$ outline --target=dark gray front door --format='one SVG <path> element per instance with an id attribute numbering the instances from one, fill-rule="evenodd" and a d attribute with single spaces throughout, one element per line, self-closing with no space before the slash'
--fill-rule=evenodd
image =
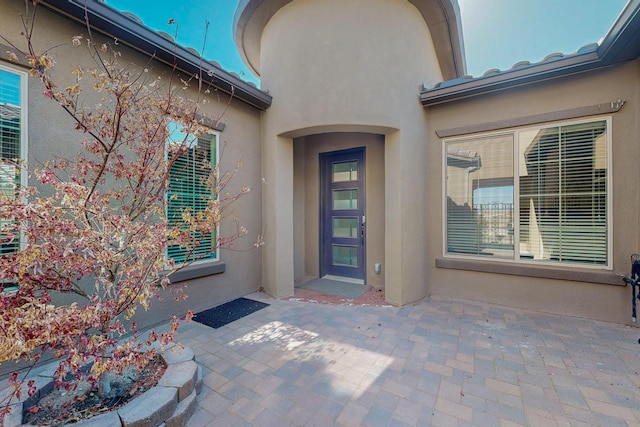
<path id="1" fill-rule="evenodd" d="M 365 198 L 365 148 L 359 148 L 320 154 L 321 187 L 320 214 L 320 255 L 320 270 L 321 276 L 332 275 L 357 279 L 365 279 L 365 239 L 366 235 Z"/>

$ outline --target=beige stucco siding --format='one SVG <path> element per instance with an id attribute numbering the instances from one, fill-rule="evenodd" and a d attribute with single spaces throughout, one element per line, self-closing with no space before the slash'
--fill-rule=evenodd
<path id="1" fill-rule="evenodd" d="M 370 1 L 342 0 L 297 0 L 287 5 L 277 12 L 265 28 L 261 40 L 261 87 L 274 95 L 274 102 L 267 114 L 278 119 L 268 120 L 276 133 L 281 134 L 314 126 L 352 124 L 400 128 L 406 118 L 398 112 L 412 108 L 406 102 L 415 98 L 420 83 L 435 84 L 441 76 L 427 25 L 415 7 L 405 0 Z"/>
<path id="2" fill-rule="evenodd" d="M 262 249 L 254 249 L 252 244 L 257 236 L 263 232 L 261 217 L 262 190 L 261 177 L 260 112 L 237 100 L 230 100 L 227 95 L 215 92 L 207 96 L 209 103 L 204 106 L 203 115 L 214 118 L 225 112 L 221 121 L 227 126 L 219 134 L 221 162 L 221 171 L 231 171 L 242 161 L 242 166 L 228 188 L 229 191 L 238 191 L 246 184 L 252 190 L 229 209 L 220 229 L 220 235 L 231 234 L 235 231 L 236 220 L 248 229 L 249 236 L 235 243 L 235 250 L 221 250 L 219 259 L 226 264 L 226 271 L 220 274 L 189 280 L 186 292 L 190 297 L 184 302 L 175 302 L 172 295 L 166 294 L 164 303 L 156 302 L 148 312 L 140 311 L 140 316 L 137 320 L 140 328 L 168 320 L 172 314 L 182 315 L 187 309 L 200 310 L 208 308 L 257 290 L 261 285 Z M 74 129 L 74 123 L 66 113 L 52 101 L 42 95 L 42 86 L 36 78 L 30 78 L 28 89 L 28 142 L 29 162 L 32 167 L 56 155 L 73 158 L 77 152 L 82 134 Z M 54 76 L 64 85 L 72 80 L 71 70 L 78 66 L 92 66 L 86 46 L 72 47 L 71 37 L 80 34 L 88 35 L 85 28 L 40 6 L 34 34 L 35 43 L 39 49 L 56 46 L 51 52 L 56 61 Z M 20 16 L 25 10 L 25 2 L 11 0 L 0 0 L 0 32 L 24 49 L 24 43 L 20 38 L 21 25 Z M 122 42 L 113 47 L 121 53 L 120 63 L 134 72 L 148 68 L 150 72 L 144 76 L 151 79 L 161 75 L 165 83 L 172 72 L 169 68 L 154 62 L 127 47 Z M 198 96 L 195 82 L 185 94 L 195 100 Z M 85 105 L 90 105 L 96 98 L 90 91 Z M 112 40 L 96 36 L 96 41 L 112 43 Z M 22 69 L 3 60 L 2 65 L 12 68 Z M 66 302 L 65 298 L 58 298 L 58 302 Z M 178 286 L 171 286 L 169 290 L 176 290 Z"/>
<path id="3" fill-rule="evenodd" d="M 303 247 L 308 251 L 310 239 L 303 246 L 293 227 L 300 227 L 297 173 L 299 156 L 293 150 L 294 138 L 326 133 L 351 132 L 383 135 L 384 199 L 384 226 L 374 231 L 385 236 L 375 237 L 384 243 L 384 260 L 368 259 L 367 278 L 373 266 L 370 262 L 381 262 L 384 273 L 384 285 L 388 301 L 400 305 L 415 301 L 427 295 L 427 276 L 423 257 L 426 247 L 426 234 L 417 231 L 424 229 L 426 194 L 420 184 L 427 181 L 426 157 L 427 117 L 419 102 L 418 95 L 421 83 L 433 84 L 442 78 L 429 30 L 422 15 L 411 3 L 403 0 L 295 0 L 279 9 L 266 25 L 261 38 L 261 86 L 273 95 L 273 104 L 263 115 L 263 169 L 266 182 L 263 215 L 267 232 L 273 239 L 266 242 L 263 283 L 269 293 L 280 296 L 291 294 L 302 257 L 313 265 L 311 252 L 303 256 L 292 248 Z M 309 222 L 304 236 L 319 232 Z M 305 203 L 305 218 L 312 214 Z M 372 238 L 372 226 L 367 237 Z"/>
<path id="4" fill-rule="evenodd" d="M 638 164 L 640 149 L 638 142 L 638 60 L 613 67 L 466 99 L 427 108 L 431 130 L 428 145 L 428 168 L 430 172 L 426 188 L 431 202 L 426 213 L 429 219 L 428 270 L 431 294 L 465 298 L 554 313 L 620 322 L 630 322 L 630 289 L 614 285 L 451 269 L 436 267 L 436 259 L 443 256 L 443 142 L 433 131 L 452 129 L 464 126 L 494 122 L 606 103 L 620 99 L 627 101 L 620 111 L 612 114 L 612 210 L 609 215 L 612 226 L 612 269 L 608 273 L 628 273 L 630 266 L 629 255 L 638 251 L 640 178 Z M 584 268 L 573 267 L 567 270 L 601 272 Z M 486 261 L 487 266 L 496 265 Z"/>
<path id="5" fill-rule="evenodd" d="M 384 264 L 384 208 L 385 204 L 384 191 L 384 136 L 375 134 L 353 133 L 327 133 L 298 138 L 294 139 L 295 177 L 294 206 L 295 265 L 295 280 L 297 281 L 305 277 L 319 277 L 319 253 L 320 171 L 320 154 L 333 151 L 359 147 L 365 147 L 366 177 L 365 189 L 366 193 L 366 283 L 377 288 L 384 288 L 384 270 L 379 275 L 373 270 L 376 263 Z"/>

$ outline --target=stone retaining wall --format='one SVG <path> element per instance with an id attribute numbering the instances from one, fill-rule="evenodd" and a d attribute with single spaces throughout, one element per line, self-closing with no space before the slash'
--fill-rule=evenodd
<path id="1" fill-rule="evenodd" d="M 196 364 L 193 349 L 186 347 L 181 350 L 168 349 L 162 356 L 167 365 L 167 369 L 156 386 L 137 397 L 119 409 L 78 422 L 73 426 L 84 427 L 111 427 L 115 426 L 132 427 L 144 427 L 165 425 L 167 427 L 180 427 L 185 425 L 196 409 L 196 397 L 202 389 L 202 368 Z M 26 391 L 22 399 L 11 406 L 11 412 L 5 417 L 3 425 L 7 427 L 13 427 L 22 426 L 23 411 L 28 404 L 52 389 L 53 385 L 53 373 L 57 364 L 52 364 L 39 369 L 27 378 L 25 385 L 31 379 L 35 380 L 38 391 L 34 397 L 28 400 Z"/>

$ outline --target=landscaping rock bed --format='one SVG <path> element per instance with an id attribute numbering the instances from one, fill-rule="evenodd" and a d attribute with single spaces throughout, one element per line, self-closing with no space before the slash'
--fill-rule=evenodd
<path id="1" fill-rule="evenodd" d="M 168 427 L 177 427 L 184 426 L 196 410 L 196 397 L 202 389 L 202 369 L 195 361 L 195 356 L 192 348 L 186 347 L 182 349 L 168 349 L 161 355 L 167 365 L 166 371 L 155 386 L 130 401 L 125 405 L 118 409 L 77 422 L 73 426 L 84 427 L 107 427 L 120 426 L 127 427 L 158 426 L 164 423 Z M 34 397 L 30 398 L 25 397 L 11 406 L 11 412 L 5 417 L 3 425 L 7 427 L 22 426 L 23 414 L 29 404 L 53 388 L 53 373 L 56 365 L 50 365 L 38 369 L 31 375 L 26 380 L 34 379 L 38 387 L 38 391 Z M 7 383 L 4 388 L 8 389 Z"/>

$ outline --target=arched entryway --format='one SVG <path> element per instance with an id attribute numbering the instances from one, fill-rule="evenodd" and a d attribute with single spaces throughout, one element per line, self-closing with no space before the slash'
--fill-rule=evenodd
<path id="1" fill-rule="evenodd" d="M 296 282 L 327 275 L 360 280 L 376 288 L 384 288 L 385 224 L 384 134 L 353 132 L 328 132 L 293 138 L 294 169 L 294 277 Z"/>

